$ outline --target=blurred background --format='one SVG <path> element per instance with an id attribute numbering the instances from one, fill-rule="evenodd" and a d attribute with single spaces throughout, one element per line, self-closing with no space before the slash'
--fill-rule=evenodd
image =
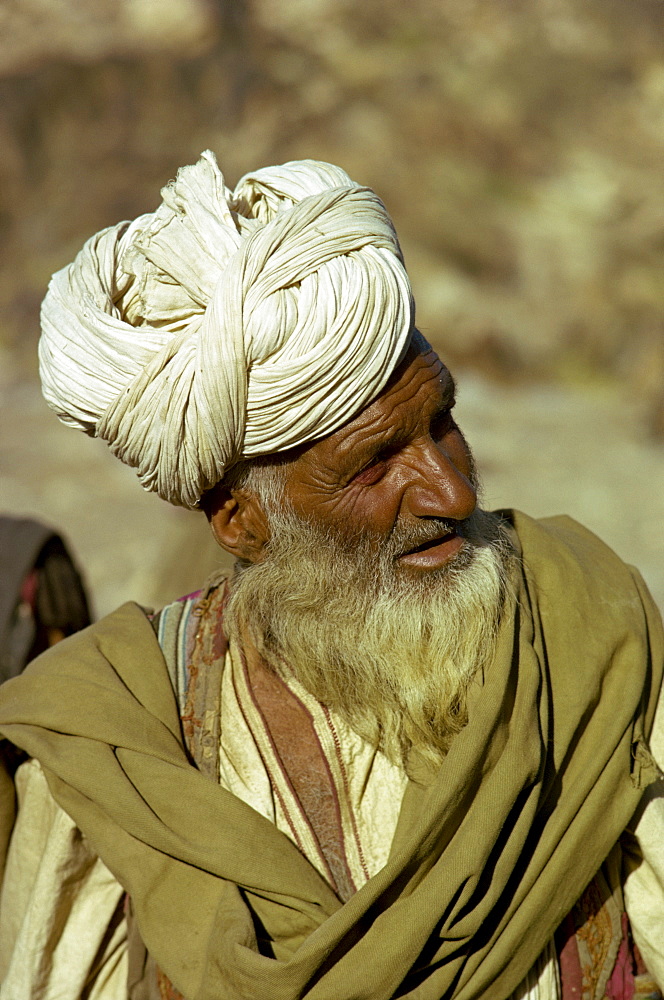
<path id="1" fill-rule="evenodd" d="M 654 0 L 384 0 L 0 0 L 0 510 L 44 519 L 64 531 L 86 576 L 97 615 L 128 599 L 155 606 L 197 587 L 222 557 L 209 539 L 202 515 L 175 509 L 141 490 L 132 472 L 112 458 L 103 444 L 60 426 L 39 397 L 36 363 L 39 306 L 51 273 L 68 263 L 97 229 L 157 208 L 160 187 L 206 148 L 214 150 L 230 187 L 250 168 L 302 157 L 331 160 L 380 194 L 394 218 L 415 290 L 419 325 L 460 379 L 459 420 L 476 451 L 489 506 L 518 506 L 537 516 L 565 512 L 579 518 L 642 570 L 661 607 L 664 598 L 664 3 Z"/>

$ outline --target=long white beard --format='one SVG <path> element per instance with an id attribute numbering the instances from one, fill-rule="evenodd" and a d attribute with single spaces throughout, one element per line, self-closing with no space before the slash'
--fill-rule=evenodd
<path id="1" fill-rule="evenodd" d="M 492 658 L 512 553 L 499 517 L 478 510 L 460 526 L 466 541 L 457 556 L 440 570 L 413 577 L 400 567 L 395 557 L 434 534 L 446 521 L 422 522 L 421 529 L 397 527 L 378 553 L 373 538 L 349 540 L 305 522 L 288 512 L 271 512 L 271 539 L 265 561 L 244 568 L 235 579 L 224 620 L 230 636 L 241 642 L 248 635 L 263 657 L 281 674 L 291 673 L 321 702 L 340 714 L 356 732 L 382 749 L 393 761 L 405 764 L 413 746 L 434 765 L 445 756 L 453 736 L 466 724 L 465 695 L 471 679 Z"/>

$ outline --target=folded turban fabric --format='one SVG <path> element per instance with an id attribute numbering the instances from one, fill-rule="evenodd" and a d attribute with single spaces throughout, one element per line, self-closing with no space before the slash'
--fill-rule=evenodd
<path id="1" fill-rule="evenodd" d="M 211 152 L 205 151 L 196 165 L 184 167 L 162 192 L 163 202 L 157 211 L 103 230 L 87 242 L 72 264 L 54 275 L 43 305 L 40 368 L 45 398 L 64 423 L 105 439 L 115 454 L 136 470 L 144 487 L 174 504 L 193 507 L 238 459 L 280 452 L 336 431 L 379 393 L 406 351 L 413 320 L 412 295 L 394 228 L 379 198 L 333 165 L 306 159 L 246 174 L 231 193 Z"/>

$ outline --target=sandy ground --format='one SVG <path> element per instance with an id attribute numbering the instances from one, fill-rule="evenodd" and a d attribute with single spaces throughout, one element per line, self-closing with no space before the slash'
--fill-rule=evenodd
<path id="1" fill-rule="evenodd" d="M 641 429 L 639 402 L 626 400 L 617 386 L 597 386 L 592 389 L 551 386 L 508 387 L 491 384 L 474 374 L 461 373 L 457 418 L 474 448 L 485 485 L 486 506 L 516 506 L 536 516 L 567 512 L 589 526 L 627 561 L 639 567 L 660 606 L 664 609 L 664 448 L 648 441 Z M 37 384 L 25 381 L 3 387 L 0 399 L 0 511 L 45 520 L 65 534 L 84 572 L 98 616 L 130 598 L 153 608 L 196 588 L 214 567 L 225 563 L 226 558 L 212 541 L 202 515 L 174 508 L 141 490 L 132 472 L 111 456 L 104 444 L 61 426 L 42 401 Z"/>

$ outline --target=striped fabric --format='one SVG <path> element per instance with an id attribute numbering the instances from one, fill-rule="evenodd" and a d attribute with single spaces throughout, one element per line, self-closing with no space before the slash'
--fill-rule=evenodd
<path id="1" fill-rule="evenodd" d="M 188 666 L 197 630 L 201 619 L 194 613 L 202 591 L 198 591 L 179 599 L 165 607 L 152 618 L 152 623 L 167 664 L 172 684 L 176 694 L 181 716 L 186 703 L 189 678 Z"/>
<path id="2" fill-rule="evenodd" d="M 285 681 L 258 660 L 250 664 L 232 648 L 227 679 L 231 683 L 245 724 L 258 751 L 273 793 L 274 823 L 291 838 L 344 901 L 386 863 L 406 781 L 403 771 L 390 764 L 385 757 L 349 731 L 337 717 L 308 694 L 292 677 Z"/>
<path id="3" fill-rule="evenodd" d="M 293 677 L 280 678 L 257 657 L 248 664 L 242 652 L 233 647 L 225 651 L 219 691 L 220 723 L 218 774 L 220 783 L 271 821 L 298 846 L 304 855 L 345 901 L 386 863 L 407 781 L 406 773 L 354 733 L 342 720 L 311 696 Z M 192 594 L 164 608 L 152 621 L 166 661 L 186 729 L 189 724 L 197 680 L 210 671 L 209 654 L 213 637 L 205 634 L 218 629 L 225 588 L 221 586 Z M 208 716 L 218 710 L 214 704 L 197 713 Z"/>

